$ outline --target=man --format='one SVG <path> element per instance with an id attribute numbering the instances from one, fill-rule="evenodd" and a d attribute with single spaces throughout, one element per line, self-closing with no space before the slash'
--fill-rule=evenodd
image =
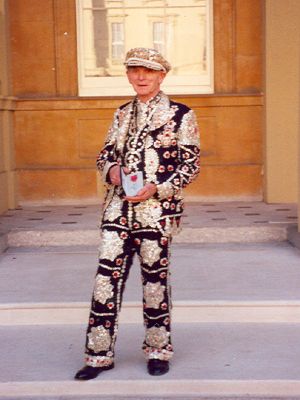
<path id="1" fill-rule="evenodd" d="M 160 90 L 160 86 L 171 66 L 156 50 L 144 48 L 134 48 L 127 53 L 125 63 L 127 70 L 127 76 L 137 95 L 134 100 L 120 107 L 116 112 L 105 145 L 98 158 L 97 165 L 108 187 L 104 208 L 101 229 L 102 237 L 99 258 L 99 267 L 96 276 L 86 342 L 86 366 L 76 373 L 75 379 L 86 380 L 95 378 L 102 371 L 114 368 L 114 348 L 118 327 L 118 318 L 125 284 L 135 252 L 140 258 L 143 287 L 144 322 L 146 331 L 143 349 L 148 362 L 148 372 L 152 375 L 162 375 L 169 371 L 169 361 L 173 354 L 170 332 L 170 311 L 171 305 L 169 281 L 169 251 L 172 235 L 178 227 L 183 208 L 182 199 L 182 189 L 194 179 L 199 171 L 199 134 L 194 113 L 186 106 L 172 101 Z"/>

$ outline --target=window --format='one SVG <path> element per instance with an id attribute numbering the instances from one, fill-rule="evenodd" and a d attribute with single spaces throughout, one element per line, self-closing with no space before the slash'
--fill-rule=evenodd
<path id="1" fill-rule="evenodd" d="M 111 27 L 112 35 L 112 59 L 115 60 L 123 60 L 125 55 L 124 52 L 124 28 L 123 23 L 112 23 Z"/>
<path id="2" fill-rule="evenodd" d="M 134 47 L 152 47 L 161 52 L 171 64 L 172 68 L 164 82 L 162 89 L 169 94 L 180 94 L 213 93 L 213 71 L 212 0 L 136 0 L 77 0 L 78 63 L 79 68 L 79 95 L 84 96 L 107 96 L 130 95 L 134 93 L 128 84 L 123 63 L 126 51 Z"/>
<path id="3" fill-rule="evenodd" d="M 162 54 L 166 53 L 165 52 L 165 35 L 164 30 L 165 32 L 165 26 L 164 22 L 153 22 L 153 48 L 160 52 Z"/>

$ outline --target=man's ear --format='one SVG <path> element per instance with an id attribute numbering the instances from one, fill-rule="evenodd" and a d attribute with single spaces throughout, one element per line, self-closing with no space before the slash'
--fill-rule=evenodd
<path id="1" fill-rule="evenodd" d="M 129 82 L 130 84 L 131 82 L 130 75 L 128 73 L 128 69 L 126 69 L 126 72 L 127 78 Z"/>
<path id="2" fill-rule="evenodd" d="M 161 84 L 165 78 L 166 77 L 166 73 L 162 71 L 161 70 L 159 82 Z"/>

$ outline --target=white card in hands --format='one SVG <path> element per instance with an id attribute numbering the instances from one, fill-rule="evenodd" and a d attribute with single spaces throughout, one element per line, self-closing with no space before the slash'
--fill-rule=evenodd
<path id="1" fill-rule="evenodd" d="M 126 196 L 136 196 L 140 189 L 142 189 L 144 185 L 143 180 L 143 173 L 140 171 L 134 172 L 129 174 L 125 174 L 122 168 L 121 170 L 121 174 L 122 186 L 125 192 Z"/>

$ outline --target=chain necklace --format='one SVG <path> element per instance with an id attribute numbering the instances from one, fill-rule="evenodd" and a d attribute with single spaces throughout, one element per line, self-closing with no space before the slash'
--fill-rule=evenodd
<path id="1" fill-rule="evenodd" d="M 131 119 L 129 127 L 128 134 L 125 146 L 125 150 L 124 163 L 127 168 L 129 168 L 130 172 L 134 172 L 138 170 L 139 165 L 142 160 L 142 153 L 145 147 L 145 139 L 149 131 L 151 121 L 156 110 L 159 102 L 161 98 L 161 92 L 159 92 L 154 98 L 150 100 L 147 110 L 144 117 L 140 120 L 138 125 L 138 110 L 137 99 L 136 97 L 133 103 Z"/>

